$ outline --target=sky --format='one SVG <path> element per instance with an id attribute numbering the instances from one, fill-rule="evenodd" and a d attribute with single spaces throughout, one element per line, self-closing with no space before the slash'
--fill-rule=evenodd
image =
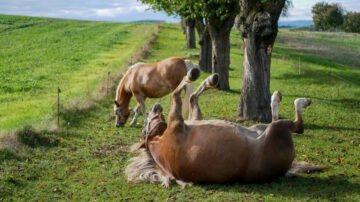
<path id="1" fill-rule="evenodd" d="M 50 17 L 72 19 L 107 21 L 112 21 L 125 22 L 143 20 L 160 20 L 168 22 L 176 22 L 180 21 L 179 18 L 168 16 L 163 12 L 154 12 L 147 6 L 136 0 L 0 0 L 0 14 L 21 15 L 31 16 Z M 311 7 L 317 2 L 323 1 L 331 3 L 340 3 L 345 10 L 360 12 L 360 0 L 292 0 L 293 6 L 289 11 L 288 17 L 281 17 L 279 21 L 306 20 L 312 20 Z"/>

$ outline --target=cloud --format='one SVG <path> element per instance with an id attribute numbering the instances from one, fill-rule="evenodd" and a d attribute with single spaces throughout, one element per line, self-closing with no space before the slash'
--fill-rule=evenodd
<path id="1" fill-rule="evenodd" d="M 89 20 L 118 21 L 132 21 L 148 19 L 155 20 L 164 20 L 168 22 L 179 22 L 178 18 L 168 16 L 163 12 L 156 12 L 147 9 L 149 7 L 136 0 L 0 0 L 0 13 L 5 14 L 22 15 L 35 16 Z M 323 0 L 292 0 L 294 7 L 289 10 L 289 16 L 279 18 L 283 21 L 294 20 L 312 20 L 311 8 L 314 4 Z M 359 0 L 324 0 L 330 3 L 339 3 L 347 10 L 360 12 L 360 5 Z"/>
<path id="2" fill-rule="evenodd" d="M 141 5 L 134 5 L 136 6 L 126 7 L 107 8 L 105 9 L 94 9 L 94 12 L 96 16 L 101 17 L 115 17 L 119 15 L 124 15 L 136 12 L 140 13 L 145 11 L 148 7 L 149 6 Z"/>
<path id="3" fill-rule="evenodd" d="M 132 21 L 149 19 L 154 20 L 162 20 L 170 22 L 179 21 L 176 18 L 167 16 L 164 12 L 156 12 L 147 9 L 150 7 L 135 0 L 57 0 L 0 0 L 0 14 L 26 15 L 30 16 L 51 17 L 60 18 L 77 19 L 109 21 Z"/>

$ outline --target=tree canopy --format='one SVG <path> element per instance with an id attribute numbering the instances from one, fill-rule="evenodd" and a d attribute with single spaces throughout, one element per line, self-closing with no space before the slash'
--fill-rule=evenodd
<path id="1" fill-rule="evenodd" d="M 343 29 L 344 31 L 349 32 L 360 33 L 360 13 L 358 12 L 348 12 L 344 17 Z"/>
<path id="2" fill-rule="evenodd" d="M 312 9 L 314 26 L 316 29 L 325 30 L 329 30 L 340 29 L 342 24 L 343 24 L 343 18 L 344 10 L 339 4 L 333 3 L 335 4 L 330 4 L 325 2 L 321 2 L 316 4 L 312 7 Z"/>
<path id="3" fill-rule="evenodd" d="M 169 15 L 178 16 L 182 16 L 188 18 L 194 19 L 200 16 L 206 18 L 210 18 L 219 17 L 220 20 L 226 20 L 236 15 L 239 11 L 239 0 L 140 0 L 142 3 L 150 5 L 153 10 L 160 11 L 165 11 Z"/>

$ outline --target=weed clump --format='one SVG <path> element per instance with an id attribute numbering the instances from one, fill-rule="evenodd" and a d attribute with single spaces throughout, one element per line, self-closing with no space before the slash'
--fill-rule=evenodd
<path id="1" fill-rule="evenodd" d="M 44 135 L 53 133 L 55 132 L 41 131 L 37 131 L 33 128 L 31 126 L 27 125 L 28 126 L 25 126 L 16 133 L 18 141 L 26 145 L 35 148 L 33 147 L 42 146 L 49 146 L 49 147 L 58 145 L 59 141 L 57 138 L 45 137 L 47 136 Z"/>

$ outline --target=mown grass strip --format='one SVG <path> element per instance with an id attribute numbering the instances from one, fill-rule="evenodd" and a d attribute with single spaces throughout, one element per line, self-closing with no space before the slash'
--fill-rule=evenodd
<path id="1" fill-rule="evenodd" d="M 4 132 L 16 129 L 27 124 L 35 125 L 39 128 L 55 124 L 51 120 L 55 113 L 57 87 L 62 88 L 61 99 L 63 105 L 69 105 L 75 98 L 88 99 L 89 95 L 107 75 L 108 72 L 117 72 L 123 69 L 128 58 L 141 47 L 154 30 L 155 24 L 126 23 L 112 23 L 77 21 L 10 16 L 0 16 L 0 24 L 12 27 L 11 31 L 2 30 L 0 38 L 0 62 L 0 73 L 1 77 L 0 84 L 0 103 L 0 130 Z M 30 20 L 35 24 L 47 22 L 47 25 L 17 27 L 22 24 L 28 24 Z"/>

